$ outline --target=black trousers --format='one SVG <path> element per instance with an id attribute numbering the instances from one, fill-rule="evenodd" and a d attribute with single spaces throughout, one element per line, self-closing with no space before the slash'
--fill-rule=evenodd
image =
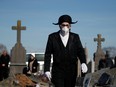
<path id="1" fill-rule="evenodd" d="M 55 77 L 53 75 L 52 82 L 53 83 L 55 87 L 75 87 L 76 80 L 76 76 L 71 75 L 67 75 L 61 76 L 63 75 L 59 75 Z"/>
<path id="2" fill-rule="evenodd" d="M 9 68 L 8 68 L 4 67 L 6 68 L 1 68 L 0 71 L 0 81 L 4 80 L 2 79 L 7 79 L 9 75 Z"/>
<path id="3" fill-rule="evenodd" d="M 53 81 L 54 86 L 57 87 L 75 87 L 75 84 L 76 80 L 71 81 L 69 80 L 57 79 L 57 81 L 56 79 L 54 83 Z"/>

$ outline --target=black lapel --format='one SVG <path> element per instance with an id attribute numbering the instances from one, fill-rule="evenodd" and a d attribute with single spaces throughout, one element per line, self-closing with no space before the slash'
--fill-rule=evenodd
<path id="1" fill-rule="evenodd" d="M 69 37 L 66 47 L 64 45 L 59 34 L 60 31 L 59 30 L 56 34 L 56 38 L 58 45 L 59 43 L 59 47 L 61 47 L 66 48 L 70 50 L 73 40 L 73 36 L 74 37 L 70 31 L 69 36 Z"/>
<path id="2" fill-rule="evenodd" d="M 58 43 L 60 48 L 65 46 L 63 44 L 63 43 L 59 34 L 60 31 L 59 30 L 56 34 L 56 38 L 57 42 Z"/>
<path id="3" fill-rule="evenodd" d="M 70 50 L 73 40 L 73 36 L 71 32 L 69 34 L 68 44 L 67 42 L 66 48 L 68 48 Z"/>

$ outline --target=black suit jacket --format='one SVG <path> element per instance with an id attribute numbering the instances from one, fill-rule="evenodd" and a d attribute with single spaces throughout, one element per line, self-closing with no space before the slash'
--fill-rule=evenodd
<path id="1" fill-rule="evenodd" d="M 77 58 L 79 58 L 81 62 L 82 63 L 86 63 L 85 53 L 80 40 L 79 35 L 71 32 L 69 34 L 69 38 L 67 44 L 67 45 L 65 48 L 61 40 L 59 33 L 59 31 L 54 33 L 53 33 L 49 35 L 47 44 L 45 53 L 44 64 L 44 72 L 45 72 L 50 70 L 51 54 L 53 54 L 53 61 L 52 74 L 54 74 L 56 72 L 62 72 L 62 73 L 66 71 L 71 71 L 69 72 L 73 73 L 77 71 L 77 67 L 76 62 L 77 64 Z"/>

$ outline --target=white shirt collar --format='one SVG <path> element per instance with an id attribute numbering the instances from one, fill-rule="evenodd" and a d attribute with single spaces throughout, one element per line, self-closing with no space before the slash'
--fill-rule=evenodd
<path id="1" fill-rule="evenodd" d="M 66 47 L 68 41 L 69 35 L 69 33 L 64 36 L 60 34 L 62 33 L 59 33 L 62 41 L 65 47 Z"/>

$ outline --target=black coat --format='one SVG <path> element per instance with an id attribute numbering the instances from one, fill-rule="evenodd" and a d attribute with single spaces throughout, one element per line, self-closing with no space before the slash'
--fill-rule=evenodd
<path id="1" fill-rule="evenodd" d="M 9 74 L 9 67 L 8 66 L 10 61 L 10 57 L 7 53 L 5 56 L 3 55 L 0 56 L 0 81 L 2 81 L 4 79 L 8 78 Z M 2 66 L 2 64 L 5 64 L 5 66 Z"/>
<path id="2" fill-rule="evenodd" d="M 32 61 L 34 61 L 32 65 L 32 73 L 36 73 L 37 71 L 38 63 L 36 58 L 35 60 Z M 31 60 L 29 58 L 28 63 L 28 72 L 30 69 L 30 64 Z"/>
<path id="3" fill-rule="evenodd" d="M 1 54 L 0 61 L 0 68 L 4 68 L 8 68 L 8 66 L 10 61 L 10 57 L 7 53 L 6 56 L 2 55 Z M 3 67 L 2 64 L 5 64 L 5 66 Z"/>
<path id="4" fill-rule="evenodd" d="M 111 58 L 108 58 L 104 59 L 100 59 L 98 67 L 99 70 L 104 68 L 113 67 L 113 62 Z"/>
<path id="5" fill-rule="evenodd" d="M 44 72 L 49 71 L 50 71 L 51 53 L 52 55 L 53 53 L 53 58 L 52 73 L 52 78 L 55 79 L 59 78 L 60 77 L 64 77 L 65 79 L 65 76 L 69 76 L 69 78 L 73 76 L 75 78 L 76 78 L 77 70 L 77 58 L 79 58 L 81 62 L 82 63 L 86 63 L 86 60 L 84 50 L 81 43 L 79 36 L 80 35 L 70 32 L 69 34 L 69 38 L 67 44 L 67 45 L 65 48 L 60 37 L 59 32 L 60 31 L 53 33 L 49 35 L 47 44 L 45 53 L 44 64 Z"/>

